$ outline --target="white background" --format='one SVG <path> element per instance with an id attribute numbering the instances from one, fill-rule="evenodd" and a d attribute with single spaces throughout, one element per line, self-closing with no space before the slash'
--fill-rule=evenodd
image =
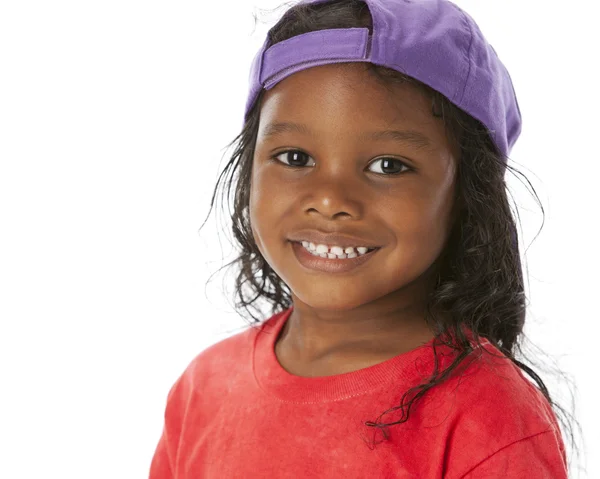
<path id="1" fill-rule="evenodd" d="M 226 233 L 218 233 L 214 215 L 200 235 L 198 230 L 206 216 L 218 170 L 226 161 L 226 147 L 241 128 L 250 63 L 268 29 L 284 10 L 264 15 L 256 28 L 253 14 L 280 3 L 266 0 L 220 2 L 105 0 L 101 2 L 20 0 L 0 3 L 0 478 L 144 478 L 161 431 L 167 391 L 189 361 L 203 349 L 247 326 L 227 302 L 233 279 L 220 273 L 205 290 L 205 282 L 231 255 Z M 592 2 L 465 0 L 455 2 L 473 16 L 510 71 L 524 118 L 523 132 L 511 156 L 529 174 L 547 211 L 545 228 L 527 252 L 531 306 L 526 331 L 530 339 L 550 357 L 538 353 L 532 357 L 551 367 L 552 361 L 576 383 L 576 410 L 589 451 L 600 451 L 597 372 L 594 349 L 598 330 L 598 214 L 599 134 L 596 49 L 599 39 Z M 511 180 L 523 212 L 524 243 L 531 244 L 542 218 L 517 182 Z M 563 406 L 570 408 L 569 388 L 537 368 Z M 599 457 L 589 454 L 587 472 L 573 477 L 600 477 Z"/>

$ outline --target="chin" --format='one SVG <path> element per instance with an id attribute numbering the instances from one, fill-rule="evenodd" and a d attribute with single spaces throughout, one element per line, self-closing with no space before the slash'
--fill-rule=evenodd
<path id="1" fill-rule="evenodd" d="M 299 288 L 295 290 L 291 288 L 293 292 L 293 298 L 295 302 L 299 301 L 309 307 L 321 311 L 349 311 L 378 300 L 383 296 L 365 291 L 363 287 L 359 293 L 348 291 L 347 288 L 340 287 L 328 291 L 317 286 L 312 288 Z"/>

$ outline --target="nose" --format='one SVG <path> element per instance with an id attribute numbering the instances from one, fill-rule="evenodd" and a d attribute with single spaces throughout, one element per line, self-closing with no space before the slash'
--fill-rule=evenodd
<path id="1" fill-rule="evenodd" d="M 360 199 L 360 189 L 355 182 L 346 178 L 341 178 L 339 174 L 335 177 L 325 178 L 323 174 L 319 179 L 316 175 L 308 180 L 310 183 L 308 186 L 309 193 L 304 204 L 305 211 L 310 214 L 318 214 L 328 219 L 344 218 L 361 219 L 364 207 L 364 198 Z"/>

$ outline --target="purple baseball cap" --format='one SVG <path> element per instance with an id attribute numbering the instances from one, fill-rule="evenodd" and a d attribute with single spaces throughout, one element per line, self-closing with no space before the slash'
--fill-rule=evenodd
<path id="1" fill-rule="evenodd" d="M 510 76 L 491 45 L 486 40 L 476 23 L 470 16 L 448 0 L 363 0 L 370 10 L 373 26 L 371 35 L 368 28 L 352 28 L 319 30 L 299 35 L 269 46 L 270 30 L 262 47 L 253 60 L 249 79 L 250 85 L 244 116 L 245 121 L 262 88 L 268 90 L 289 75 L 311 67 L 333 63 L 356 62 L 369 62 L 396 70 L 418 80 L 445 95 L 451 102 L 483 123 L 503 156 L 507 157 L 521 132 L 521 115 Z M 330 0 L 301 0 L 296 4 L 319 4 Z"/>

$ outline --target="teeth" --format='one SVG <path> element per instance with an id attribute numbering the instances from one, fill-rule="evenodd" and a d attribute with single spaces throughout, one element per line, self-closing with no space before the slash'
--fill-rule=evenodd
<path id="1" fill-rule="evenodd" d="M 346 247 L 345 249 L 338 246 L 334 246 L 330 247 L 323 244 L 317 244 L 306 241 L 302 241 L 301 244 L 305 248 L 313 255 L 325 258 L 334 259 L 338 259 L 355 258 L 368 252 L 370 248 L 364 247 Z"/>

